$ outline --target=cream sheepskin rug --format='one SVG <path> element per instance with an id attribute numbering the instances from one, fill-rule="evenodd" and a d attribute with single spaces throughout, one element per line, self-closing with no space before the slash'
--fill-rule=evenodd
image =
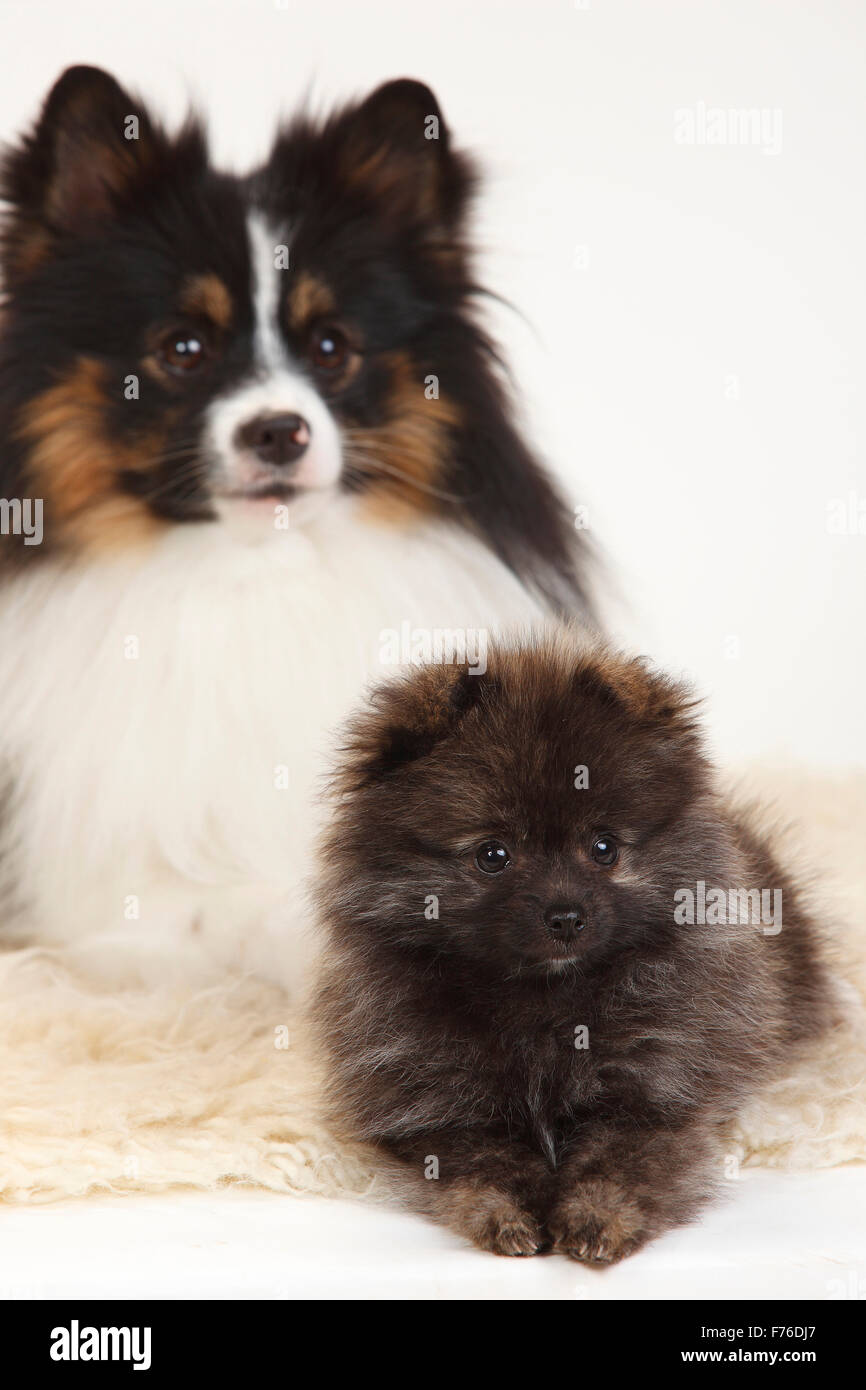
<path id="1" fill-rule="evenodd" d="M 182 1186 L 210 1189 L 236 1182 L 289 1193 L 362 1196 L 379 1190 L 367 1154 L 336 1142 L 319 1116 L 317 1071 L 302 1013 L 291 1013 L 279 992 L 250 980 L 230 980 L 208 990 L 111 991 L 93 980 L 73 958 L 59 951 L 21 950 L 0 954 L 0 1195 L 9 1202 L 36 1202 L 99 1191 L 152 1191 Z M 814 904 L 832 943 L 846 1019 L 834 1035 L 746 1109 L 724 1140 L 735 1162 L 783 1167 L 822 1167 L 866 1158 L 866 774 L 834 777 L 793 770 L 782 774 L 760 769 L 737 781 L 739 789 L 766 802 L 781 827 L 794 865 L 812 879 Z"/>

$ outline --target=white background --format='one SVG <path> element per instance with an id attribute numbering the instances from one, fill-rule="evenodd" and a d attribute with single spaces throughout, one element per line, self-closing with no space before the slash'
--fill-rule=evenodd
<path id="1" fill-rule="evenodd" d="M 217 157 L 241 169 L 265 154 L 275 119 L 309 92 L 316 107 L 362 92 L 386 77 L 413 74 L 432 84 L 453 130 L 482 156 L 490 180 L 480 219 L 485 277 L 526 316 L 496 310 L 495 319 L 526 400 L 531 432 L 564 481 L 570 501 L 588 501 L 591 525 L 625 601 L 611 617 L 616 635 L 694 678 L 710 698 L 709 717 L 719 750 L 728 758 L 766 756 L 837 765 L 866 763 L 863 722 L 865 534 L 829 535 L 827 503 L 854 494 L 866 510 L 863 415 L 866 219 L 866 5 L 851 0 L 703 0 L 651 3 L 646 0 L 362 0 L 153 0 L 133 6 L 110 0 L 1 0 L 0 131 L 7 137 L 29 119 L 62 66 L 81 61 L 108 66 L 174 119 L 192 95 L 209 113 Z M 757 144 L 687 146 L 675 141 L 675 111 L 764 109 L 781 122 L 781 150 L 773 154 Z"/>

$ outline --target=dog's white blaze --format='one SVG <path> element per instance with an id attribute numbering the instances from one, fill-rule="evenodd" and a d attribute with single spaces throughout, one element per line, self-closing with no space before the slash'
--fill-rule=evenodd
<path id="1" fill-rule="evenodd" d="M 254 353 L 255 375 L 248 382 L 214 401 L 208 409 L 204 443 L 217 468 L 217 484 L 228 489 L 247 487 L 256 481 L 256 462 L 236 443 L 238 429 L 260 415 L 297 414 L 307 421 L 312 442 L 290 476 L 297 488 L 315 491 L 333 488 L 339 478 L 342 465 L 341 439 L 336 422 L 318 392 L 299 368 L 294 367 L 279 327 L 279 310 L 292 270 L 277 268 L 277 250 L 282 244 L 279 235 L 260 214 L 250 214 L 248 224 L 251 267 L 251 289 L 255 320 Z"/>
<path id="2" fill-rule="evenodd" d="M 275 229 L 270 226 L 261 214 L 251 213 L 247 220 L 252 276 L 252 293 L 255 317 L 255 357 L 259 366 L 271 372 L 278 372 L 286 366 L 287 356 L 283 340 L 278 327 L 278 317 L 282 283 L 291 272 L 289 268 L 277 269 L 278 246 L 282 246 Z"/>

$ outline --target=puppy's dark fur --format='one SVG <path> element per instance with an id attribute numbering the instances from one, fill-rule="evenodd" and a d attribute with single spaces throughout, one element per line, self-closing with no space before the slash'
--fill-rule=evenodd
<path id="1" fill-rule="evenodd" d="M 718 1124 L 831 1022 L 830 991 L 815 931 L 797 887 L 762 840 L 719 799 L 688 692 L 638 661 L 581 649 L 566 635 L 528 648 L 493 652 L 486 675 L 430 666 L 379 690 L 352 727 L 335 820 L 324 849 L 320 906 L 328 946 L 316 1021 L 330 1061 L 333 1113 L 355 1136 L 374 1143 L 397 1164 L 418 1207 L 491 1252 L 525 1256 L 550 1247 L 589 1264 L 617 1261 L 666 1229 L 691 1219 L 722 1176 L 715 1138 Z M 782 890 L 782 928 L 752 921 L 685 925 L 675 919 L 676 893 L 700 883 L 725 890 Z M 490 841 L 481 861 L 509 859 L 499 872 L 482 873 L 475 856 Z"/>

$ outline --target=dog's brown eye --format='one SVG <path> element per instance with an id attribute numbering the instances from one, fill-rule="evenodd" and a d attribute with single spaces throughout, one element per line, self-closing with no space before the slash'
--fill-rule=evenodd
<path id="1" fill-rule="evenodd" d="M 159 356 L 164 366 L 174 374 L 186 375 L 194 371 L 203 363 L 207 355 L 206 345 L 201 335 L 197 333 L 186 333 L 182 331 L 170 334 L 165 337 L 159 347 Z"/>
<path id="2" fill-rule="evenodd" d="M 618 847 L 613 837 L 606 835 L 598 835 L 594 840 L 592 845 L 591 854 L 595 862 L 602 866 L 609 867 L 616 862 L 618 855 Z"/>
<path id="3" fill-rule="evenodd" d="M 310 355 L 315 366 L 325 371 L 334 371 L 344 364 L 349 353 L 349 344 L 345 334 L 337 326 L 328 325 L 315 327 L 310 338 Z"/>
<path id="4" fill-rule="evenodd" d="M 490 841 L 482 844 L 476 852 L 475 861 L 479 869 L 486 874 L 495 874 L 501 872 L 510 862 L 510 855 L 505 846 L 496 841 Z"/>

